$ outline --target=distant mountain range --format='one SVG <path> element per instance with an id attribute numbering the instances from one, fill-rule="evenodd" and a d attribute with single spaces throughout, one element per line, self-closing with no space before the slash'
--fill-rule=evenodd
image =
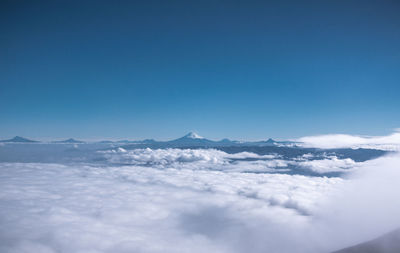
<path id="1" fill-rule="evenodd" d="M 105 144 L 110 143 L 125 144 L 126 147 L 136 148 L 143 148 L 147 147 L 154 148 L 164 148 L 173 147 L 177 148 L 188 147 L 217 147 L 240 146 L 295 146 L 297 142 L 283 141 L 277 141 L 270 139 L 264 141 L 244 142 L 226 139 L 224 139 L 217 141 L 210 140 L 203 137 L 193 132 L 191 132 L 180 138 L 168 141 L 158 141 L 151 139 L 147 139 L 139 141 L 121 140 L 123 141 L 106 141 L 94 142 Z M 40 142 L 17 136 L 13 138 L 8 140 L 1 140 L 0 142 L 19 143 L 40 143 Z M 87 142 L 76 140 L 72 138 L 60 141 L 56 141 L 50 142 L 61 144 L 63 143 L 68 144 L 81 144 Z"/>
<path id="2" fill-rule="evenodd" d="M 0 140 L 0 142 L 4 142 L 21 143 L 38 143 L 38 141 L 36 141 L 25 138 L 19 136 L 15 136 L 14 138 L 6 140 Z"/>
<path id="3" fill-rule="evenodd" d="M 217 147 L 240 146 L 295 146 L 297 142 L 281 141 L 276 141 L 272 139 L 269 139 L 265 141 L 246 142 L 224 139 L 217 141 L 207 139 L 193 132 L 191 132 L 180 138 L 168 141 L 162 141 L 148 140 L 132 142 L 128 143 L 125 147 L 130 148 L 140 147 L 163 148 L 169 148 L 167 147 L 175 148 L 192 147 L 194 148 L 203 147 L 207 148 L 212 147 Z"/>
<path id="4" fill-rule="evenodd" d="M 75 143 L 73 144 L 85 143 L 84 141 L 74 140 L 76 139 L 71 138 L 69 139 L 58 141 L 54 141 L 51 143 Z"/>

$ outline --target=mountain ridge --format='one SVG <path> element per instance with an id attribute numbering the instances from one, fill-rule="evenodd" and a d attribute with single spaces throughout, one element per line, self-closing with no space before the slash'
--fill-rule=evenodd
<path id="1" fill-rule="evenodd" d="M 69 139 L 58 141 L 54 141 L 51 143 L 76 143 L 74 144 L 82 143 L 86 143 L 83 141 L 77 140 L 73 138 L 69 138 Z"/>
<path id="2" fill-rule="evenodd" d="M 106 144 L 110 144 L 114 143 L 119 144 L 126 144 L 125 146 L 141 148 L 151 147 L 152 148 L 173 148 L 196 147 L 212 148 L 213 147 L 240 146 L 294 146 L 297 142 L 283 141 L 277 141 L 271 138 L 266 140 L 256 141 L 241 141 L 231 140 L 227 138 L 219 140 L 211 140 L 199 135 L 195 132 L 190 132 L 185 135 L 179 138 L 165 141 L 158 141 L 153 139 L 135 140 L 131 140 L 109 141 L 106 140 L 94 142 L 92 143 Z M 15 136 L 14 138 L 6 140 L 0 140 L 0 142 L 21 143 L 41 143 L 41 142 L 33 140 L 18 136 Z M 69 138 L 69 139 L 57 141 L 52 141 L 48 143 L 83 144 L 92 142 L 87 142 L 79 140 L 73 138 Z"/>
<path id="3" fill-rule="evenodd" d="M 10 139 L 4 140 L 0 140 L 0 142 L 4 142 L 19 143 L 37 143 L 40 141 L 37 141 L 26 138 L 18 136 L 16 136 Z"/>

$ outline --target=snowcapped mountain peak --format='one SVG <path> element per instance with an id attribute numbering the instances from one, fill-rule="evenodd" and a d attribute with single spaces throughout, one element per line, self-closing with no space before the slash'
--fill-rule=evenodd
<path id="1" fill-rule="evenodd" d="M 196 139 L 203 139 L 205 138 L 201 136 L 194 132 L 191 132 L 184 136 L 185 138 Z"/>

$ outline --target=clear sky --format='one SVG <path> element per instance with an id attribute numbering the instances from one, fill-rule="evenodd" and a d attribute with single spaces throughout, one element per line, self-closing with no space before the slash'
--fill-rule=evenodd
<path id="1" fill-rule="evenodd" d="M 240 139 L 292 138 L 305 135 L 329 133 L 349 133 L 375 135 L 386 133 L 400 126 L 400 1 L 155 1 L 4 1 L 0 2 L 0 139 L 19 135 L 39 139 L 73 137 L 83 139 L 99 139 L 118 138 L 141 139 L 145 138 L 168 139 L 178 137 L 192 130 L 211 139 L 229 138 Z"/>

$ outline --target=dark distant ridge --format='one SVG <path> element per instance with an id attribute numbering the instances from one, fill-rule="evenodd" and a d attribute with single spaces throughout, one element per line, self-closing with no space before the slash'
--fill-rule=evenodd
<path id="1" fill-rule="evenodd" d="M 400 253 L 400 229 L 395 230 L 389 233 L 372 240 L 334 252 L 333 253 Z"/>
<path id="2" fill-rule="evenodd" d="M 190 132 L 182 137 L 168 141 L 157 141 L 153 139 L 137 140 L 104 141 L 100 141 L 95 143 L 109 144 L 114 143 L 124 143 L 128 146 L 134 148 L 148 148 L 146 147 L 155 148 L 189 148 L 193 147 L 202 148 L 218 147 L 241 146 L 258 146 L 262 147 L 267 146 L 295 146 L 297 142 L 283 141 L 276 141 L 270 138 L 270 139 L 263 141 L 254 141 L 246 142 L 231 140 L 226 138 L 218 141 L 207 139 L 201 136 L 194 132 Z M 11 139 L 0 141 L 1 142 L 24 143 L 34 143 L 39 142 L 21 137 L 17 136 Z M 88 143 L 83 141 L 82 141 L 71 138 L 59 141 L 52 141 L 51 143 L 79 144 Z"/>
<path id="3" fill-rule="evenodd" d="M 53 143 L 74 143 L 76 144 L 81 143 L 85 143 L 85 142 L 78 140 L 76 140 L 72 138 L 70 138 L 70 139 L 58 141 L 54 141 Z"/>
<path id="4" fill-rule="evenodd" d="M 230 140 L 226 138 L 218 141 L 207 139 L 201 136 L 194 132 L 191 132 L 181 137 L 173 140 L 167 141 L 143 140 L 145 141 L 129 141 L 125 147 L 130 148 L 142 148 L 146 147 L 155 148 L 205 148 L 221 147 L 240 146 L 293 146 L 297 143 L 293 142 L 282 142 L 269 139 L 265 141 L 243 142 L 238 141 Z"/>
<path id="5" fill-rule="evenodd" d="M 114 141 L 106 140 L 102 141 L 99 141 L 99 143 L 105 144 L 109 144 L 114 143 Z"/>
<path id="6" fill-rule="evenodd" d="M 124 143 L 141 144 L 150 144 L 158 142 L 153 139 L 145 139 L 143 140 L 118 140 L 114 141 L 106 140 L 97 142 L 100 143 L 105 143 L 103 144 L 112 143 Z"/>
<path id="7" fill-rule="evenodd" d="M 38 141 L 28 139 L 23 137 L 17 136 L 14 137 L 14 138 L 6 140 L 0 140 L 0 142 L 5 142 L 22 143 L 37 143 Z"/>

